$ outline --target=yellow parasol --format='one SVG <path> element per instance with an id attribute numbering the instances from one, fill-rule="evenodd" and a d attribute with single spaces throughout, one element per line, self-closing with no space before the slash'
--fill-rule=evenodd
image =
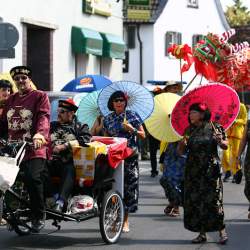
<path id="1" fill-rule="evenodd" d="M 145 120 L 145 124 L 147 129 L 152 136 L 161 141 L 172 142 L 173 142 L 177 141 L 181 139 L 174 131 L 172 128 L 170 121 L 170 114 L 171 114 L 174 107 L 177 102 L 181 97 L 178 95 L 171 93 L 163 93 L 154 97 L 154 102 L 155 104 L 154 109 L 151 115 L 148 119 Z"/>
<path id="2" fill-rule="evenodd" d="M 0 73 L 0 79 L 5 80 L 9 80 L 7 81 L 11 82 L 12 86 L 12 90 L 14 93 L 17 92 L 17 88 L 12 78 L 9 73 Z M 34 83 L 31 81 L 32 90 L 33 89 L 37 89 Z"/>

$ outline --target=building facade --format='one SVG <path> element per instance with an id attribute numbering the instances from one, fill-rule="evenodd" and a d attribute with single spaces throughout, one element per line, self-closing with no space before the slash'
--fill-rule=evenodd
<path id="1" fill-rule="evenodd" d="M 160 81 L 173 80 L 180 80 L 180 62 L 167 53 L 168 48 L 172 43 L 181 44 L 187 44 L 191 46 L 198 41 L 201 37 L 209 32 L 220 34 L 230 28 L 227 23 L 219 0 L 202 1 L 196 0 L 126 0 L 124 3 L 124 35 L 127 46 L 126 56 L 123 79 L 132 79 L 137 82 L 145 84 L 149 80 L 156 80 Z M 183 74 L 183 81 L 189 82 L 195 74 L 193 66 L 189 71 Z M 196 83 L 199 83 L 200 80 L 197 76 Z"/>
<path id="2" fill-rule="evenodd" d="M 122 1 L 105 0 L 15 0 L 0 0 L 1 9 L 0 14 L 2 21 L 13 24 L 17 29 L 19 33 L 19 40 L 15 48 L 15 58 L 11 59 L 0 59 L 0 70 L 7 73 L 11 67 L 18 65 L 26 65 L 31 67 L 33 71 L 33 80 L 39 89 L 48 90 L 59 90 L 69 81 L 81 75 L 88 74 L 102 74 L 107 76 L 114 80 L 118 80 L 122 79 L 122 60 L 124 56 L 125 45 L 123 41 L 123 30 Z"/>

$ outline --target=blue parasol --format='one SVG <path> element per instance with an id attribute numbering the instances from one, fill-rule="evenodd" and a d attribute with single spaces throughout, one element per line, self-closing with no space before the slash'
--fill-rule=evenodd
<path id="1" fill-rule="evenodd" d="M 113 82 L 105 76 L 101 75 L 84 75 L 82 76 L 77 78 L 71 81 L 64 86 L 61 91 L 80 92 L 90 92 L 94 91 L 99 90 L 107 86 Z"/>
<path id="2" fill-rule="evenodd" d="M 91 129 L 96 119 L 100 114 L 100 112 L 99 108 L 97 104 L 97 99 L 100 92 L 101 91 L 95 91 L 91 93 L 88 93 L 85 97 L 84 96 L 80 102 L 77 113 L 77 117 L 79 121 L 88 125 Z"/>
<path id="3" fill-rule="evenodd" d="M 137 83 L 129 81 L 117 81 L 106 87 L 102 90 L 101 91 L 98 98 L 98 105 L 102 114 L 105 116 L 112 112 L 107 108 L 108 101 L 112 93 L 119 90 L 124 92 L 128 97 L 127 109 L 130 110 L 137 112 L 140 117 L 143 121 L 150 116 L 154 108 L 154 102 L 153 95 L 150 93 L 151 92 L 141 85 Z"/>

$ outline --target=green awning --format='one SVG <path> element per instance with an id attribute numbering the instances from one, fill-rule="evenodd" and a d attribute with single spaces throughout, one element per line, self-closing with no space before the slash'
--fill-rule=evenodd
<path id="1" fill-rule="evenodd" d="M 92 30 L 73 26 L 71 32 L 71 41 L 72 51 L 75 53 L 93 54 L 94 55 L 102 56 L 103 52 L 103 40 L 99 32 Z"/>
<path id="2" fill-rule="evenodd" d="M 101 33 L 103 40 L 103 56 L 113 58 L 120 59 L 124 59 L 125 57 L 125 44 L 122 38 L 118 36 L 111 34 Z"/>

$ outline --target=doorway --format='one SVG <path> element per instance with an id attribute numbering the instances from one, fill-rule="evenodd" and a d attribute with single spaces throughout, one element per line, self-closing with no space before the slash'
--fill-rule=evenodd
<path id="1" fill-rule="evenodd" d="M 26 52 L 26 65 L 32 69 L 32 80 L 36 86 L 38 90 L 50 91 L 53 87 L 53 30 L 48 28 L 43 27 L 34 25 L 27 25 L 26 28 L 27 45 L 26 46 L 27 51 Z"/>

